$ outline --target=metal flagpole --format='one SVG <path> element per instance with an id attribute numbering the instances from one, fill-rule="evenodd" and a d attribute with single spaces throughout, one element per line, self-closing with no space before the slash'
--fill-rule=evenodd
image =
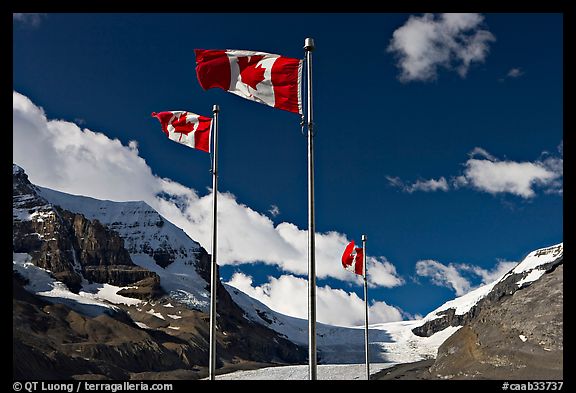
<path id="1" fill-rule="evenodd" d="M 214 104 L 213 109 L 214 116 L 213 127 L 213 151 L 214 149 L 212 170 L 213 178 L 213 232 L 212 243 L 211 266 L 211 282 L 210 286 L 211 290 L 210 305 L 210 334 L 209 338 L 210 342 L 209 357 L 209 380 L 215 380 L 216 358 L 216 320 L 217 314 L 216 309 L 217 275 L 217 203 L 218 181 L 218 170 L 217 166 L 218 150 L 218 120 L 219 106 Z"/>
<path id="2" fill-rule="evenodd" d="M 308 281 L 308 297 L 309 341 L 309 380 L 317 380 L 316 336 L 316 283 L 315 260 L 315 226 L 314 203 L 314 167 L 313 144 L 314 130 L 313 117 L 312 94 L 312 52 L 315 48 L 314 42 L 313 38 L 306 38 L 304 48 L 306 54 L 307 74 L 307 108 L 308 152 L 308 272 L 309 276 Z"/>
<path id="3" fill-rule="evenodd" d="M 366 260 L 367 256 L 366 249 L 366 242 L 367 238 L 365 234 L 362 235 L 363 251 L 363 267 L 364 272 L 363 276 L 364 280 L 364 289 L 365 311 L 365 348 L 366 370 L 366 376 L 367 380 L 370 380 L 369 361 L 369 347 L 368 324 L 368 306 L 367 283 L 367 267 Z"/>

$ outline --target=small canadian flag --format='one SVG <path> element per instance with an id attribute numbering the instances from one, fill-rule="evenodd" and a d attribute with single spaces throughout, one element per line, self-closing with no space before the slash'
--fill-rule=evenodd
<path id="1" fill-rule="evenodd" d="M 302 60 L 269 53 L 241 50 L 212 50 L 196 49 L 196 71 L 199 82 L 203 89 L 220 88 L 244 98 L 277 108 L 295 113 L 302 114 L 302 104 L 300 91 L 301 87 Z"/>
<path id="2" fill-rule="evenodd" d="M 363 252 L 363 248 L 355 248 L 355 243 L 353 239 L 346 247 L 342 256 L 342 264 L 345 269 L 353 272 L 359 275 L 364 275 Z"/>
<path id="3" fill-rule="evenodd" d="M 160 113 L 153 112 L 152 116 L 157 118 L 161 122 L 162 129 L 168 138 L 184 145 L 210 153 L 211 124 L 213 119 L 185 111 L 165 111 Z"/>

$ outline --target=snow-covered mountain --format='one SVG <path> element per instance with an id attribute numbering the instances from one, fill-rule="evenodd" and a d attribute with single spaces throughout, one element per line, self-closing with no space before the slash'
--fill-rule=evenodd
<path id="1" fill-rule="evenodd" d="M 85 374 L 95 374 L 110 378 L 129 379 L 137 373 L 146 372 L 149 377 L 197 378 L 207 372 L 208 354 L 208 320 L 210 257 L 201 246 L 143 202 L 115 202 L 68 194 L 32 185 L 22 168 L 13 165 L 13 315 L 15 376 L 40 379 L 47 378 L 65 379 Z M 218 279 L 216 288 L 218 299 L 217 335 L 217 367 L 240 367 L 247 362 L 271 364 L 293 364 L 305 361 L 306 350 L 273 331 L 246 318 Z"/>
<path id="2" fill-rule="evenodd" d="M 445 311 L 436 314 L 439 318 L 433 317 L 422 326 L 425 333 L 440 327 L 451 319 L 451 323 L 462 323 L 462 327 L 439 347 L 436 359 L 428 370 L 428 378 L 454 379 L 547 380 L 562 380 L 564 376 L 563 370 L 564 359 L 563 352 L 564 332 L 563 299 L 563 243 L 531 252 L 523 261 L 494 284 L 491 290 L 475 303 L 463 314 L 450 316 L 444 312 L 455 309 L 444 307 Z"/>
<path id="3" fill-rule="evenodd" d="M 210 295 L 206 288 L 208 284 L 206 267 L 209 261 L 208 255 L 200 245 L 189 237 L 184 231 L 165 219 L 155 210 L 143 201 L 119 202 L 100 200 L 84 196 L 73 195 L 38 186 L 38 194 L 50 203 L 83 215 L 90 220 L 97 220 L 119 234 L 134 263 L 155 273 L 160 277 L 161 286 L 171 297 L 196 309 L 204 311 L 208 311 Z M 205 273 L 203 278 L 199 272 Z"/>
<path id="4" fill-rule="evenodd" d="M 47 375 L 67 378 L 82 372 L 107 375 L 110 365 L 106 361 L 123 362 L 116 376 L 124 378 L 137 370 L 159 372 L 207 364 L 207 312 L 209 301 L 209 256 L 200 245 L 142 201 L 122 202 L 103 201 L 88 197 L 72 195 L 31 184 L 22 168 L 13 165 L 13 267 L 16 288 L 22 288 L 38 297 L 31 298 L 20 291 L 15 299 L 15 331 L 19 332 L 16 353 L 26 360 L 18 364 L 51 364 L 53 368 Z M 533 251 L 518 265 L 499 279 L 442 305 L 419 320 L 374 324 L 369 327 L 371 361 L 383 367 L 435 358 L 442 345 L 501 299 L 509 297 L 543 279 L 563 261 L 563 243 Z M 309 321 L 280 314 L 235 288 L 218 282 L 218 353 L 227 365 L 251 361 L 266 363 L 305 363 Z M 317 323 L 317 343 L 319 364 L 362 364 L 364 360 L 364 327 L 341 327 Z M 88 345 L 86 333 L 77 328 L 111 316 L 117 325 L 119 336 L 111 346 L 100 329 Z M 151 363 L 145 366 L 129 363 L 127 355 L 134 356 L 143 349 L 153 359 L 171 359 L 161 366 Z M 35 320 L 48 317 L 53 319 L 47 326 L 62 326 L 44 333 L 34 330 Z M 41 351 L 58 354 L 54 359 L 37 358 L 37 351 L 41 346 Z M 94 367 L 75 357 L 81 355 L 101 363 Z M 42 344 L 46 334 L 57 334 L 57 339 L 50 337 L 49 344 Z M 57 374 L 63 362 L 70 365 L 70 370 Z M 44 300 L 65 308 L 46 308 Z M 63 345 L 73 336 L 77 346 Z M 31 308 L 36 315 L 28 318 Z M 123 349 L 116 348 L 120 341 Z"/>
<path id="5" fill-rule="evenodd" d="M 476 315 L 479 307 L 484 303 L 500 299 L 504 295 L 511 295 L 519 289 L 526 287 L 543 276 L 548 271 L 552 270 L 563 261 L 563 242 L 555 245 L 535 250 L 531 252 L 515 267 L 493 282 L 479 287 L 462 296 L 445 303 L 425 316 L 420 324 L 413 329 L 415 333 L 422 336 L 428 336 L 449 326 L 461 326 Z"/>
<path id="6" fill-rule="evenodd" d="M 409 321 L 375 324 L 369 326 L 370 348 L 371 362 L 393 364 L 415 362 L 436 357 L 437 350 L 444 341 L 476 315 L 483 299 L 493 299 L 512 294 L 518 289 L 525 288 L 540 278 L 548 271 L 561 262 L 563 255 L 563 243 L 532 251 L 514 268 L 493 282 L 482 286 L 464 295 L 444 303 L 421 319 Z M 364 326 L 352 327 L 340 327 L 317 323 L 317 347 L 319 354 L 319 364 L 363 363 L 364 359 Z M 308 320 L 291 317 L 278 313 L 233 287 L 226 286 L 236 303 L 240 305 L 249 319 L 265 325 L 280 333 L 292 341 L 307 346 Z"/>

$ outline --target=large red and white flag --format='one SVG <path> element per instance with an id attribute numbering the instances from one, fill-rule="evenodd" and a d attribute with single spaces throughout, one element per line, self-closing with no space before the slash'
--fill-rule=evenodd
<path id="1" fill-rule="evenodd" d="M 162 129 L 168 138 L 175 141 L 193 148 L 201 150 L 206 152 L 210 152 L 211 127 L 212 118 L 207 117 L 184 111 L 167 111 L 158 113 L 153 112 L 152 116 L 157 118 L 161 122 Z"/>
<path id="2" fill-rule="evenodd" d="M 363 256 L 363 248 L 355 248 L 355 242 L 352 240 L 346 247 L 342 256 L 342 264 L 345 269 L 353 272 L 359 275 L 364 275 Z"/>
<path id="3" fill-rule="evenodd" d="M 302 60 L 268 53 L 240 50 L 211 50 L 195 49 L 197 78 L 203 89 L 220 88 L 244 98 L 284 110 L 296 113 L 302 114 L 301 86 Z"/>

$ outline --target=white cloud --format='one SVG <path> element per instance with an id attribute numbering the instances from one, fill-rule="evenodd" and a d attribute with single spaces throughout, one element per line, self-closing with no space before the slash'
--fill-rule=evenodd
<path id="1" fill-rule="evenodd" d="M 510 193 L 525 198 L 530 198 L 535 196 L 534 186 L 539 185 L 545 186 L 557 179 L 560 175 L 546 168 L 542 163 L 505 161 L 493 161 L 487 160 L 469 159 L 466 163 L 464 174 L 470 185 L 479 190 L 493 194 L 502 193 Z"/>
<path id="2" fill-rule="evenodd" d="M 438 180 L 433 179 L 425 180 L 419 180 L 414 183 L 409 187 L 408 192 L 421 191 L 428 192 L 441 190 L 439 191 L 448 191 L 449 189 L 448 183 L 444 177 L 440 177 Z"/>
<path id="3" fill-rule="evenodd" d="M 444 177 L 441 177 L 437 180 L 433 179 L 423 180 L 418 180 L 411 184 L 405 184 L 400 178 L 396 177 L 386 176 L 386 178 L 391 186 L 399 188 L 405 192 L 412 193 L 418 191 L 427 192 L 442 191 L 446 192 L 450 189 L 449 185 L 447 181 Z"/>
<path id="4" fill-rule="evenodd" d="M 491 269 L 486 269 L 478 266 L 467 264 L 455 264 L 451 263 L 446 265 L 434 260 L 421 260 L 416 263 L 416 274 L 423 277 L 428 277 L 433 284 L 450 288 L 454 290 L 457 296 L 461 296 L 481 285 L 488 284 L 501 278 L 518 264 L 518 262 L 506 261 L 500 261 Z M 463 272 L 472 273 L 481 279 L 478 285 L 474 286 L 469 279 L 463 276 Z"/>
<path id="5" fill-rule="evenodd" d="M 252 278 L 242 273 L 235 273 L 228 283 L 252 297 L 260 301 L 275 311 L 291 316 L 306 319 L 308 318 L 308 280 L 290 275 L 283 275 L 277 278 L 269 276 L 269 281 L 259 286 L 254 286 Z M 317 320 L 323 323 L 342 326 L 357 326 L 364 324 L 364 300 L 354 293 L 350 293 L 340 289 L 334 289 L 329 286 L 317 287 Z M 378 323 L 402 320 L 402 311 L 381 301 L 375 301 L 369 306 L 370 318 L 370 323 Z"/>
<path id="6" fill-rule="evenodd" d="M 169 179 L 156 176 L 138 152 L 138 142 L 130 141 L 126 147 L 118 139 L 111 139 L 103 134 L 80 128 L 75 123 L 59 120 L 48 120 L 42 110 L 21 94 L 13 92 L 13 161 L 25 169 L 33 183 L 70 193 L 117 201 L 143 200 L 201 244 L 210 252 L 212 194 L 200 195 L 194 190 Z M 290 223 L 284 222 L 275 226 L 270 218 L 238 202 L 232 193 L 219 193 L 218 213 L 219 231 L 219 263 L 223 265 L 262 262 L 277 266 L 285 271 L 301 275 L 307 275 L 307 232 Z M 345 281 L 356 282 L 355 275 L 343 269 L 340 263 L 341 254 L 349 241 L 344 234 L 329 232 L 316 234 L 316 266 L 318 278 L 330 277 Z M 390 287 L 400 285 L 404 282 L 397 274 L 394 266 L 383 257 L 369 257 L 369 279 L 371 285 Z"/>
<path id="7" fill-rule="evenodd" d="M 492 155 L 484 149 L 480 147 L 474 147 L 474 149 L 470 152 L 468 154 L 469 157 L 472 158 L 479 156 L 486 159 L 493 161 L 494 161 L 498 160 Z"/>
<path id="8" fill-rule="evenodd" d="M 395 266 L 384 257 L 371 257 L 367 256 L 367 279 L 369 287 L 375 287 L 379 286 L 386 287 L 394 287 L 403 285 L 405 281 L 397 273 Z M 347 272 L 349 274 L 353 273 Z"/>
<path id="9" fill-rule="evenodd" d="M 274 217 L 278 216 L 280 214 L 280 210 L 279 207 L 273 204 L 272 204 L 269 209 L 268 212 Z"/>
<path id="10" fill-rule="evenodd" d="M 455 291 L 456 295 L 460 296 L 468 292 L 471 288 L 470 282 L 460 274 L 457 267 L 453 264 L 445 265 L 439 262 L 432 260 L 421 260 L 416 263 L 416 273 L 420 276 L 429 277 L 432 283 L 436 285 L 451 288 Z"/>
<path id="11" fill-rule="evenodd" d="M 490 270 L 485 269 L 478 266 L 464 264 L 460 266 L 461 269 L 469 271 L 482 278 L 482 284 L 487 284 L 499 279 L 502 277 L 516 266 L 519 262 L 507 261 L 499 261 L 497 265 Z"/>
<path id="12" fill-rule="evenodd" d="M 513 78 L 517 78 L 523 75 L 525 73 L 519 68 L 512 68 L 507 74 L 508 77 Z"/>
<path id="13" fill-rule="evenodd" d="M 439 66 L 450 70 L 455 69 L 461 77 L 465 77 L 471 64 L 475 62 L 483 62 L 488 54 L 490 41 L 495 41 L 493 34 L 480 28 L 484 18 L 478 13 L 447 13 L 436 15 L 427 13 L 420 17 L 411 15 L 406 23 L 394 32 L 387 50 L 397 56 L 397 65 L 401 72 L 399 78 L 402 82 L 417 81 L 427 81 L 436 79 Z"/>
<path id="14" fill-rule="evenodd" d="M 43 18 L 44 18 L 46 14 L 40 13 L 13 13 L 13 22 L 17 22 L 34 27 L 38 26 Z"/>
<path id="15" fill-rule="evenodd" d="M 563 159 L 543 153 L 542 158 L 531 162 L 501 161 L 482 148 L 476 146 L 469 154 L 469 158 L 464 164 L 463 173 L 451 178 L 451 186 L 443 176 L 438 179 L 420 180 L 408 185 L 398 177 L 385 176 L 391 186 L 399 188 L 405 192 L 411 193 L 417 191 L 427 192 L 440 190 L 445 191 L 467 187 L 492 194 L 509 193 L 527 199 L 536 196 L 536 190 L 540 189 L 547 193 L 563 194 Z M 562 142 L 557 149 L 562 152 Z"/>

